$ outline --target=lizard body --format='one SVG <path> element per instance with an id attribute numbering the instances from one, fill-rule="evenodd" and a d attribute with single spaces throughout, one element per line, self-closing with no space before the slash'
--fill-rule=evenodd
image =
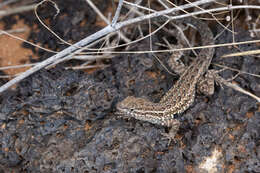
<path id="1" fill-rule="evenodd" d="M 158 124 L 164 126 L 171 127 L 174 131 L 174 135 L 179 127 L 180 123 L 177 119 L 173 119 L 175 114 L 179 114 L 183 112 L 191 106 L 194 101 L 196 89 L 196 86 L 201 77 L 206 73 L 211 62 L 214 52 L 214 48 L 207 48 L 201 50 L 196 59 L 195 58 L 189 67 L 183 72 L 178 80 L 161 99 L 159 103 L 154 103 L 147 100 L 143 98 L 137 98 L 130 95 L 121 102 L 117 104 L 117 108 L 121 113 L 128 117 L 132 117 L 136 119 L 149 122 L 154 124 Z M 203 45 L 209 45 L 214 44 L 213 34 L 208 26 L 203 22 L 199 20 L 191 18 L 181 19 L 183 23 L 187 23 L 192 25 L 196 27 L 200 34 L 201 39 Z"/>

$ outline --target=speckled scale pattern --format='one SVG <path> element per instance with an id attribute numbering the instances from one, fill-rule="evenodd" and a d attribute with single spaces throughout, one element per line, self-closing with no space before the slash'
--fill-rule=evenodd
<path id="1" fill-rule="evenodd" d="M 178 80 L 173 86 L 162 98 L 159 103 L 154 103 L 142 98 L 138 98 L 130 96 L 125 99 L 117 105 L 117 109 L 126 116 L 135 118 L 136 119 L 149 122 L 155 124 L 166 126 L 175 126 L 179 125 L 179 121 L 174 119 L 174 114 L 179 114 L 183 112 L 191 106 L 194 101 L 195 95 L 196 86 L 199 80 L 207 71 L 212 59 L 214 52 L 214 48 L 207 48 L 201 50 L 198 56 L 191 64 L 183 73 Z M 213 34 L 207 25 L 203 22 L 199 20 L 192 18 L 188 18 L 186 19 L 181 19 L 183 23 L 191 24 L 191 25 L 195 26 L 200 34 L 203 45 L 210 45 L 214 44 Z"/>

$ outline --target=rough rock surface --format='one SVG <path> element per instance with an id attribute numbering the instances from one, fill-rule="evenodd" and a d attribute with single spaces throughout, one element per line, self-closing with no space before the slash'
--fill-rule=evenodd
<path id="1" fill-rule="evenodd" d="M 159 101 L 163 95 L 174 83 L 178 77 L 170 75 L 150 54 L 123 54 L 109 61 L 110 66 L 104 69 L 98 70 L 91 74 L 80 71 L 65 70 L 61 64 L 49 70 L 42 70 L 29 77 L 19 84 L 15 91 L 8 91 L 1 95 L 0 104 L 0 172 L 104 172 L 108 173 L 117 172 L 156 172 L 160 173 L 169 172 L 204 172 L 209 171 L 214 172 L 260 172 L 260 149 L 259 145 L 260 127 L 260 109 L 255 100 L 230 88 L 217 86 L 214 95 L 209 97 L 197 94 L 194 105 L 182 114 L 176 116 L 182 123 L 175 140 L 170 143 L 160 133 L 169 132 L 167 128 L 132 119 L 126 120 L 116 116 L 115 104 L 129 95 L 140 97 L 146 97 L 152 101 Z M 225 47 L 216 49 L 215 57 L 213 63 L 224 64 L 230 67 L 256 74 L 260 74 L 260 59 L 253 57 L 239 57 L 224 59 L 215 58 L 234 50 Z M 260 95 L 259 78 L 248 75 L 240 75 L 235 81 L 242 87 L 256 95 Z M 232 42 L 231 33 L 225 32 L 217 39 L 216 43 Z M 149 50 L 149 40 L 144 40 L 131 50 Z M 231 77 L 237 73 L 226 70 L 220 74 L 225 78 Z M 244 31 L 240 31 L 240 41 L 251 39 Z M 251 50 L 257 48 L 250 45 L 240 45 L 241 50 Z M 218 33 L 224 28 L 215 28 L 214 32 Z M 219 69 L 214 64 L 210 68 Z M 155 36 L 155 41 L 160 39 Z M 170 54 L 165 54 L 166 58 Z"/>

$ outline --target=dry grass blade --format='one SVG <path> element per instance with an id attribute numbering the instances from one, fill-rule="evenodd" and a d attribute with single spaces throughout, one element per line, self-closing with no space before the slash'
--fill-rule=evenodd
<path id="1" fill-rule="evenodd" d="M 258 101 L 256 102 L 260 102 L 260 98 L 257 96 L 249 92 L 237 85 L 227 81 L 219 76 L 217 75 L 214 76 L 215 79 L 218 83 L 226 85 L 226 86 L 231 88 L 237 91 L 247 95 L 255 99 L 256 100 Z"/>
<path id="2" fill-rule="evenodd" d="M 229 57 L 240 56 L 253 55 L 260 54 L 260 50 L 249 50 L 251 51 L 246 51 L 235 53 L 227 54 L 220 57 L 224 58 Z"/>

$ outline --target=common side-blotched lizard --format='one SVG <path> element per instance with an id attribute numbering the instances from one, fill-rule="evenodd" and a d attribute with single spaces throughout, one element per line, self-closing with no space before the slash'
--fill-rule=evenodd
<path id="1" fill-rule="evenodd" d="M 154 103 L 147 100 L 143 98 L 138 98 L 131 96 L 129 96 L 121 102 L 117 104 L 117 108 L 121 114 L 128 117 L 132 117 L 136 119 L 146 121 L 154 124 L 158 124 L 164 126 L 172 127 L 169 135 L 172 139 L 179 128 L 180 122 L 176 119 L 174 119 L 174 114 L 179 114 L 183 112 L 190 107 L 193 102 L 195 97 L 196 87 L 199 81 L 207 71 L 212 59 L 214 52 L 214 48 L 207 48 L 201 50 L 197 58 L 193 60 L 190 66 L 188 66 L 178 80 L 173 86 L 162 98 L 159 103 Z M 210 45 L 214 44 L 213 34 L 207 25 L 202 21 L 190 18 L 185 19 L 181 19 L 183 23 L 187 23 L 192 25 L 196 27 L 200 34 L 201 39 L 203 45 Z"/>

